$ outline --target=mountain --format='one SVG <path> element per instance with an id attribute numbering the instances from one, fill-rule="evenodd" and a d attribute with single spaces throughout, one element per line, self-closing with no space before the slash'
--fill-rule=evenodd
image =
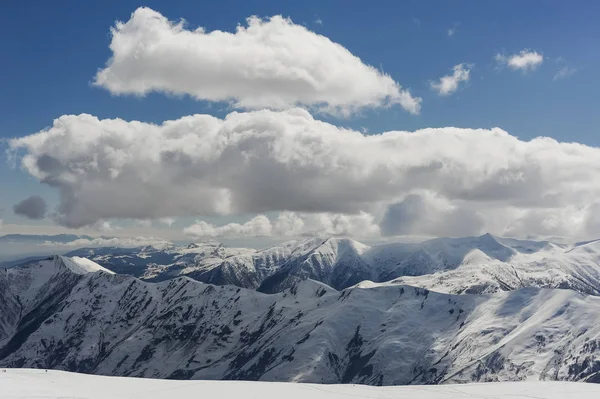
<path id="1" fill-rule="evenodd" d="M 338 289 L 342 289 L 366 280 L 377 278 L 372 263 L 362 256 L 370 247 L 348 238 L 334 238 L 324 239 L 316 238 L 304 241 L 295 246 L 286 261 L 281 263 L 278 269 L 272 274 L 263 280 L 258 290 L 267 293 L 279 292 L 292 287 L 301 281 L 311 279 L 319 281 Z"/>
<path id="2" fill-rule="evenodd" d="M 347 238 L 315 238 L 289 242 L 263 250 L 231 248 L 217 242 L 197 243 L 182 247 L 166 244 L 132 248 L 97 248 L 76 250 L 66 255 L 86 257 L 117 273 L 129 274 L 144 280 L 156 282 L 183 276 L 218 285 L 230 284 L 267 293 L 276 293 L 292 287 L 300 281 L 308 279 L 319 281 L 339 290 L 349 287 L 365 280 L 389 284 L 404 284 L 449 293 L 490 293 L 528 287 L 555 288 L 569 288 L 587 294 L 600 295 L 600 241 L 595 241 L 570 245 L 502 238 L 486 234 L 478 237 L 454 238 L 441 238 L 418 243 L 397 243 L 369 246 Z"/>
<path id="3" fill-rule="evenodd" d="M 282 292 L 270 295 L 233 286 L 214 286 L 183 277 L 157 283 L 144 282 L 132 276 L 112 274 L 91 261 L 59 256 L 2 271 L 0 275 L 2 328 L 0 332 L 0 367 L 46 368 L 107 375 L 181 379 L 222 379 L 387 385 L 485 381 L 546 380 L 600 381 L 600 298 L 569 290 L 528 288 L 486 295 L 451 295 L 403 285 L 379 286 L 365 282 L 341 291 L 312 280 L 302 281 Z"/>
<path id="4" fill-rule="evenodd" d="M 265 277 L 271 274 L 290 253 L 291 243 L 260 251 L 243 248 L 231 248 L 221 243 L 215 242 L 205 242 L 203 243 L 193 243 L 183 247 L 170 244 L 152 245 L 134 248 L 119 248 L 115 247 L 79 249 L 68 253 L 67 256 L 78 256 L 88 258 L 117 273 L 131 275 L 147 281 L 157 282 L 171 279 L 176 277 L 187 276 L 197 280 L 224 286 L 228 284 L 255 289 Z"/>
<path id="5" fill-rule="evenodd" d="M 68 398 L 91 399 L 107 398 L 142 397 L 146 399 L 161 399 L 167 396 L 180 399 L 198 398 L 200 391 L 203 396 L 213 398 L 240 398 L 244 397 L 270 399 L 304 399 L 308 397 L 312 399 L 366 398 L 377 399 L 401 398 L 406 399 L 465 399 L 482 398 L 505 399 L 527 398 L 544 399 L 561 399 L 565 398 L 594 399 L 600 396 L 600 386 L 593 384 L 582 384 L 566 382 L 532 382 L 477 384 L 464 384 L 460 386 L 419 386 L 375 387 L 360 385 L 328 385 L 272 383 L 231 381 L 175 381 L 97 376 L 49 370 L 45 371 L 39 370 L 10 369 L 0 374 L 0 384 L 6 397 L 17 399 L 45 399 Z"/>
<path id="6" fill-rule="evenodd" d="M 560 245 L 552 243 L 502 238 L 486 234 L 478 237 L 456 238 L 441 238 L 418 243 L 397 243 L 369 246 L 347 239 L 305 240 L 302 251 L 292 251 L 293 256 L 274 273 L 261 283 L 259 291 L 273 293 L 289 288 L 299 281 L 308 278 L 323 282 L 337 289 L 344 289 L 365 279 L 386 284 L 404 284 L 449 293 L 490 293 L 528 287 L 572 289 L 587 294 L 600 295 L 600 241 L 571 245 Z"/>
<path id="7" fill-rule="evenodd" d="M 89 236 L 83 235 L 66 234 L 48 235 L 38 235 L 16 234 L 9 234 L 0 236 L 0 243 L 9 243 L 16 244 L 14 243 L 35 242 L 43 242 L 47 241 L 49 242 L 66 243 L 80 239 L 92 240 L 93 238 Z"/>
<path id="8" fill-rule="evenodd" d="M 558 288 L 569 289 L 592 295 L 600 295 L 600 243 L 597 241 L 572 245 L 559 245 L 551 243 L 508 239 L 487 235 L 471 241 L 467 239 L 441 239 L 429 241 L 420 245 L 420 250 L 426 257 L 427 261 L 411 261 L 407 269 L 405 260 L 397 262 L 398 258 L 394 257 L 395 245 L 376 249 L 375 261 L 383 264 L 396 263 L 391 272 L 379 281 L 385 284 L 406 284 L 448 293 L 490 293 L 528 287 Z M 382 260 L 386 255 L 388 260 Z"/>

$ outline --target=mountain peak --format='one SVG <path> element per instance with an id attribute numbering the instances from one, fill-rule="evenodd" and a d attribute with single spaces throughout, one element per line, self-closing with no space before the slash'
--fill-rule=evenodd
<path id="1" fill-rule="evenodd" d="M 70 258 L 65 256 L 57 255 L 53 258 L 55 262 L 62 262 L 62 266 L 63 265 L 73 273 L 82 275 L 90 273 L 103 272 L 109 274 L 115 274 L 115 273 L 86 258 L 80 257 L 75 256 Z"/>
<path id="2" fill-rule="evenodd" d="M 496 241 L 497 237 L 494 235 L 488 232 L 484 234 L 483 234 L 478 237 L 479 238 L 483 240 L 492 240 Z"/>

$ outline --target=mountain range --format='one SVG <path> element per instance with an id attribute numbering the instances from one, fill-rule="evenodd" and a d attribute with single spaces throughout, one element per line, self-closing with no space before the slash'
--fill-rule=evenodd
<path id="1" fill-rule="evenodd" d="M 569 245 L 503 238 L 486 234 L 478 237 L 456 238 L 441 238 L 418 243 L 397 243 L 369 246 L 348 238 L 315 238 L 288 242 L 262 250 L 231 248 L 217 242 L 195 243 L 185 246 L 162 244 L 132 248 L 87 248 L 75 250 L 66 255 L 88 258 L 116 273 L 132 275 L 146 281 L 157 282 L 184 276 L 203 282 L 219 285 L 233 285 L 269 293 L 281 292 L 306 279 L 319 281 L 338 290 L 344 289 L 366 280 L 377 283 L 410 285 L 446 293 L 491 293 L 529 287 L 572 289 L 585 294 L 600 295 L 600 240 Z"/>
<path id="2" fill-rule="evenodd" d="M 482 294 L 449 294 L 401 284 L 380 284 L 365 282 L 340 290 L 310 279 L 297 282 L 278 293 L 268 294 L 231 285 L 217 286 L 182 276 L 155 283 L 111 271 L 86 258 L 56 256 L 0 271 L 0 367 L 48 368 L 106 375 L 185 379 L 226 379 L 391 385 L 484 381 L 545 380 L 600 381 L 600 298 L 570 289 L 548 289 L 528 287 Z M 352 247 L 339 258 L 344 260 L 353 259 L 356 248 Z"/>

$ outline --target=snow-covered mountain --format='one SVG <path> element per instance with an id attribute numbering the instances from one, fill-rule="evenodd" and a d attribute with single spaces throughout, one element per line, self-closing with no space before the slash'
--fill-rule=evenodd
<path id="1" fill-rule="evenodd" d="M 600 295 L 600 241 L 596 241 L 571 245 L 558 245 L 553 243 L 518 240 L 496 237 L 488 234 L 480 237 L 455 239 L 436 239 L 418 245 L 418 250 L 405 257 L 397 253 L 405 251 L 404 246 L 394 244 L 374 248 L 371 254 L 373 263 L 381 266 L 385 271 L 378 281 L 387 284 L 406 284 L 448 293 L 489 293 L 531 287 L 572 289 L 579 292 L 594 295 Z"/>
<path id="2" fill-rule="evenodd" d="M 306 279 L 316 280 L 340 290 L 366 280 L 382 283 L 405 284 L 450 293 L 488 293 L 525 287 L 570 288 L 583 293 L 600 295 L 600 242 L 596 241 L 572 245 L 560 245 L 551 243 L 501 238 L 487 234 L 479 237 L 435 239 L 421 243 L 398 243 L 368 246 L 347 238 L 315 238 L 299 241 L 292 241 L 263 250 L 231 248 L 216 242 L 191 244 L 186 247 L 158 245 L 135 248 L 99 248 L 78 250 L 67 254 L 88 258 L 117 273 L 129 274 L 147 281 L 162 281 L 181 276 L 187 276 L 200 281 L 219 285 L 230 284 L 270 293 L 283 291 Z"/>
<path id="3" fill-rule="evenodd" d="M 177 277 L 186 276 L 201 281 L 218 285 L 230 284 L 242 287 L 257 288 L 263 279 L 274 272 L 289 256 L 293 247 L 293 242 L 261 251 L 243 248 L 232 248 L 217 242 L 205 242 L 203 243 L 193 243 L 183 247 L 170 244 L 152 245 L 134 248 L 122 248 L 114 247 L 78 249 L 67 254 L 67 256 L 74 256 L 85 257 L 117 273 L 131 275 L 146 281 L 159 282 Z"/>
<path id="4" fill-rule="evenodd" d="M 240 398 L 285 399 L 330 399 L 353 398 L 388 399 L 472 399 L 476 398 L 499 399 L 563 399 L 567 398 L 594 399 L 600 397 L 600 386 L 595 384 L 582 384 L 566 382 L 531 382 L 476 384 L 464 384 L 460 386 L 414 386 L 376 387 L 360 385 L 332 385 L 298 384 L 228 381 L 180 381 L 149 379 L 123 378 L 90 375 L 49 370 L 10 369 L 0 374 L 0 384 L 4 396 L 14 399 L 50 399 L 71 398 L 86 399 L 131 398 L 160 399 L 167 397 L 182 399 L 198 398 L 200 394 L 204 397 L 219 399 Z"/>
<path id="5" fill-rule="evenodd" d="M 2 271 L 0 275 L 1 300 L 0 367 L 50 368 L 98 374 L 181 379 L 235 379 L 329 383 L 359 383 L 383 385 L 484 381 L 547 380 L 600 381 L 600 298 L 568 290 L 530 288 L 480 295 L 451 295 L 403 285 L 379 286 L 365 282 L 341 292 L 313 280 L 301 281 L 285 291 L 271 295 L 233 286 L 214 286 L 183 277 L 157 283 L 144 282 L 132 276 L 112 274 L 93 262 L 74 258 L 55 257 Z M 353 257 L 357 247 L 348 250 Z"/>

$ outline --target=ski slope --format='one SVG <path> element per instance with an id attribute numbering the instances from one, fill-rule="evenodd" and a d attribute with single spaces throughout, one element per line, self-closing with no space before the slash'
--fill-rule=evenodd
<path id="1" fill-rule="evenodd" d="M 600 385 L 579 383 L 549 382 L 488 383 L 478 384 L 423 386 L 377 387 L 358 385 L 328 385 L 227 381 L 180 381 L 97 376 L 49 370 L 49 371 L 26 369 L 7 369 L 5 373 L 0 370 L 0 398 L 5 399 L 74 399 L 163 399 L 219 398 L 304 399 L 331 399 L 354 398 L 387 399 L 395 398 L 410 399 L 472 399 L 476 398 L 495 399 L 594 399 L 600 397 Z"/>

